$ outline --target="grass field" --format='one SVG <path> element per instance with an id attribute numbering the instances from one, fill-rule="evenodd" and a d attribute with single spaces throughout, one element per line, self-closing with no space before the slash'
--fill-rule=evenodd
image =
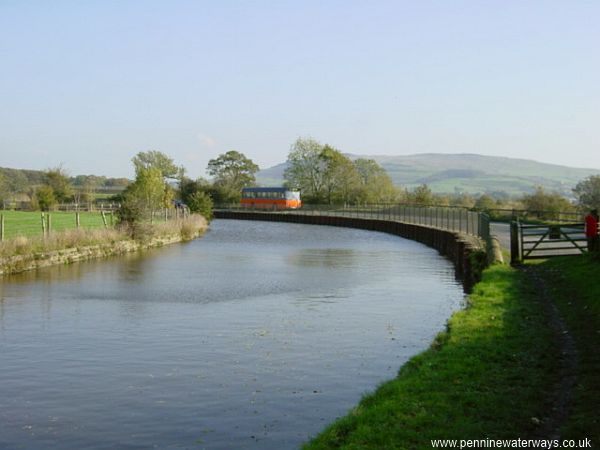
<path id="1" fill-rule="evenodd" d="M 29 237 L 42 235 L 42 227 L 41 212 L 7 211 L 0 211 L 4 218 L 4 235 L 5 239 L 10 239 L 17 236 L 25 236 Z M 53 212 L 44 214 L 50 214 L 51 220 L 51 229 L 54 231 L 60 231 L 68 229 L 76 228 L 76 214 L 73 212 Z M 100 228 L 105 226 L 100 212 L 80 212 L 80 226 L 87 229 Z M 110 215 L 107 215 L 107 223 L 110 224 Z"/>
<path id="2" fill-rule="evenodd" d="M 600 444 L 600 350 L 600 260 L 587 255 L 559 258 L 528 265 L 526 271 L 498 265 L 485 270 L 482 282 L 475 286 L 468 308 L 453 315 L 449 322 L 448 331 L 439 335 L 429 350 L 413 358 L 400 369 L 397 378 L 383 384 L 373 393 L 366 396 L 353 410 L 326 429 L 303 448 L 310 449 L 432 449 L 431 439 L 551 439 L 547 426 L 560 379 L 561 361 L 555 328 L 551 330 L 548 308 L 544 306 L 550 297 L 557 306 L 576 344 L 577 364 L 577 378 L 569 418 L 560 426 L 562 438 L 580 440 L 590 438 L 594 446 Z M 533 287 L 532 274 L 540 278 L 549 291 L 543 295 Z"/>

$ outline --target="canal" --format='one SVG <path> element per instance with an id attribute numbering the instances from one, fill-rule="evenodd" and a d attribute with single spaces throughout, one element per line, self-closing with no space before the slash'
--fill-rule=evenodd
<path id="1" fill-rule="evenodd" d="M 395 236 L 362 230 L 294 224 L 225 220 L 216 220 L 202 239 L 133 255 L 52 268 L 0 279 L 0 448 L 121 449 L 173 448 L 240 449 L 294 449 L 356 404 L 362 396 L 393 376 L 409 357 L 427 348 L 453 311 L 462 306 L 464 295 L 451 264 L 430 248 Z"/>

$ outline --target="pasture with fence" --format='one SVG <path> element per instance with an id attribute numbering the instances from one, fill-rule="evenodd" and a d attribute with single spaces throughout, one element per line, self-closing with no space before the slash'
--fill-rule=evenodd
<path id="1" fill-rule="evenodd" d="M 47 213 L 15 211 L 2 211 L 0 214 L 0 234 L 3 240 L 11 239 L 18 236 L 33 237 L 41 236 L 54 231 L 62 231 L 77 228 L 92 229 L 112 226 L 115 222 L 114 214 L 111 212 L 59 212 L 61 211 Z"/>
<path id="2" fill-rule="evenodd" d="M 0 241 L 9 240 L 18 236 L 31 237 L 38 237 L 45 236 L 51 233 L 74 229 L 90 229 L 111 228 L 115 226 L 117 222 L 116 211 L 57 211 L 47 212 L 7 211 L 0 211 Z M 149 223 L 173 220 L 188 213 L 175 207 L 148 213 L 144 220 Z"/>

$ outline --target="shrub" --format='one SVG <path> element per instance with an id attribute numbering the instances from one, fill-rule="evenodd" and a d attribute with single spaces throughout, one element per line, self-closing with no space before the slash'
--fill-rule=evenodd
<path id="1" fill-rule="evenodd" d="M 212 220 L 213 215 L 212 211 L 213 207 L 213 202 L 210 196 L 206 193 L 202 191 L 197 191 L 190 195 L 188 199 L 188 206 L 192 213 L 197 213 L 201 215 L 208 221 Z"/>
<path id="2" fill-rule="evenodd" d="M 130 199 L 127 199 L 121 203 L 120 207 L 116 211 L 118 223 L 123 224 L 130 226 L 135 223 L 141 221 L 143 214 L 143 210 L 141 206 L 138 202 L 128 201 Z"/>

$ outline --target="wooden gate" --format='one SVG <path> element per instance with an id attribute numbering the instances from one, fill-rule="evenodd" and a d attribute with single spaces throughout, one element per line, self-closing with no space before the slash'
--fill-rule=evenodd
<path id="1" fill-rule="evenodd" d="M 583 223 L 579 223 L 540 225 L 524 225 L 517 221 L 511 222 L 511 263 L 515 263 L 530 259 L 542 259 L 557 256 L 580 254 L 587 252 L 587 242 Z"/>

